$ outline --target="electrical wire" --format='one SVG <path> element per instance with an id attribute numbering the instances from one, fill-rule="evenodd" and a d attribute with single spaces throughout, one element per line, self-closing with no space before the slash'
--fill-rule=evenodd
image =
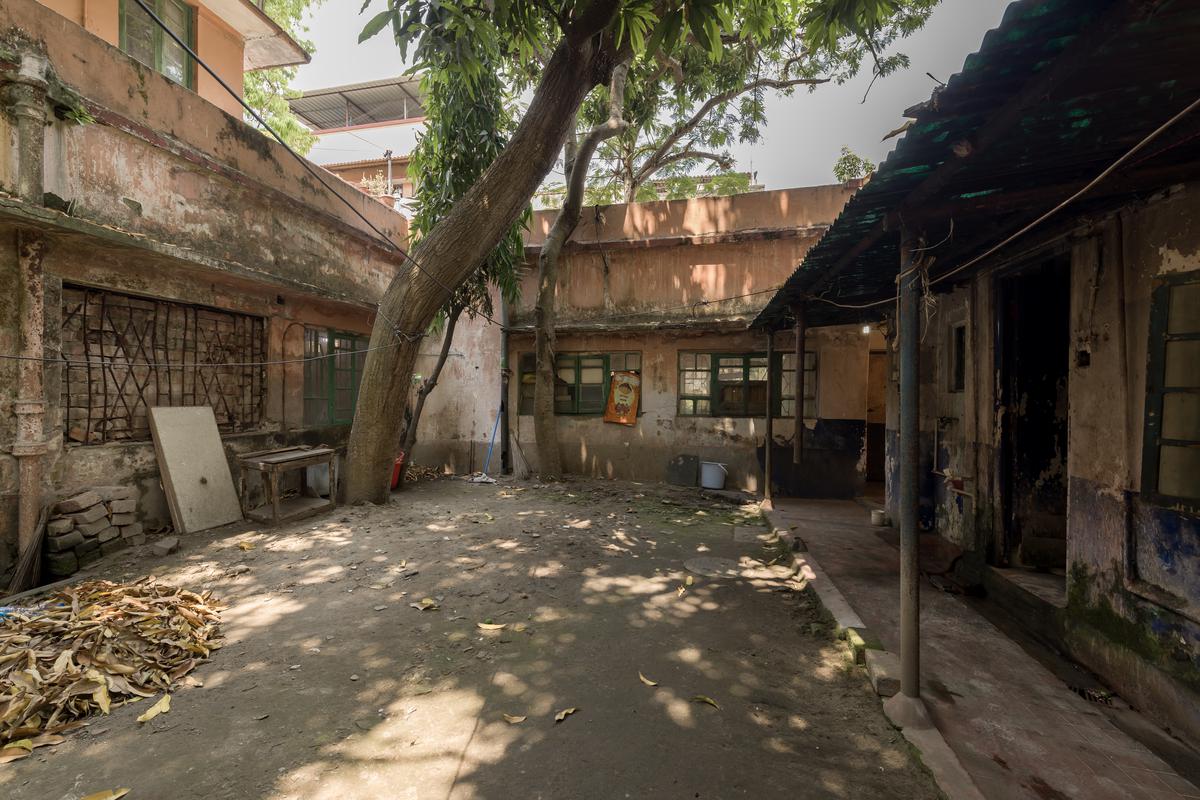
<path id="1" fill-rule="evenodd" d="M 1084 195 L 1104 180 L 1163 133 L 1194 110 L 1200 107 L 1200 97 L 1159 126 L 1136 144 L 1081 188 L 1049 210 L 975 257 L 929 281 L 930 286 L 940 283 L 993 255 L 1006 246 L 1041 224 Z M 882 300 L 859 304 L 849 304 L 836 302 L 820 296 L 814 296 L 810 298 L 836 307 L 854 310 L 863 310 L 894 302 L 898 297 L 898 293 Z M 906 273 L 902 273 L 897 280 Z"/>
<path id="2" fill-rule="evenodd" d="M 324 188 L 340 200 L 384 242 L 408 261 L 420 272 L 445 292 L 448 298 L 454 295 L 455 291 L 426 269 L 406 250 L 395 242 L 358 210 L 353 203 L 340 193 L 334 190 L 309 162 L 294 151 L 272 127 L 236 92 L 180 37 L 142 0 L 134 0 L 162 31 L 163 31 L 193 59 L 267 131 L 271 134 L 304 169 L 321 183 Z M 378 312 L 391 326 L 394 335 L 411 343 L 425 337 L 424 333 L 413 334 L 402 331 L 380 308 Z M 481 310 L 478 314 L 494 324 L 500 324 Z"/>

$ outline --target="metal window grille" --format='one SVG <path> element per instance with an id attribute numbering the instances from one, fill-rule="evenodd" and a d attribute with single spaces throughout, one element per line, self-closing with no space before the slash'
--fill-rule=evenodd
<path id="1" fill-rule="evenodd" d="M 152 406 L 212 406 L 220 432 L 230 433 L 258 428 L 262 420 L 265 397 L 265 321 L 260 317 L 88 288 L 64 286 L 60 350 L 66 363 L 62 388 L 65 434 L 69 440 L 91 444 L 119 441 L 143 441 L 149 439 L 148 411 Z"/>

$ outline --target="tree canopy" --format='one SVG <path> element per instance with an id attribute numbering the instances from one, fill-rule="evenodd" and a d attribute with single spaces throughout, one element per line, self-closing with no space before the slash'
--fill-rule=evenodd
<path id="1" fill-rule="evenodd" d="M 290 110 L 288 100 L 299 96 L 300 92 L 290 87 L 296 76 L 297 67 L 285 67 L 259 70 L 245 73 L 243 89 L 245 102 L 256 110 L 293 150 L 303 155 L 307 154 L 317 139 Z M 321 5 L 325 0 L 265 0 L 263 10 L 295 39 L 311 55 L 316 47 L 305 35 L 309 32 L 302 19 L 306 12 Z M 247 114 L 246 123 L 258 128 L 257 122 Z"/>

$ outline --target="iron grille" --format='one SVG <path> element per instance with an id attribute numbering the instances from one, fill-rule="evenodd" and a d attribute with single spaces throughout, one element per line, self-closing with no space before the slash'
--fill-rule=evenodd
<path id="1" fill-rule="evenodd" d="M 227 433 L 256 429 L 262 421 L 265 393 L 265 322 L 261 317 L 89 288 L 64 286 L 60 349 L 65 363 L 62 396 L 65 434 L 69 440 L 86 443 L 149 440 L 148 410 L 153 406 L 212 406 L 220 432 Z"/>

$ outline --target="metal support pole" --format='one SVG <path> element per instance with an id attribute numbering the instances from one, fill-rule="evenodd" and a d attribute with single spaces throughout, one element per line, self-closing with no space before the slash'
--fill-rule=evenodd
<path id="1" fill-rule="evenodd" d="M 794 384 L 795 388 L 794 411 L 795 429 L 794 440 L 793 461 L 794 465 L 801 465 L 803 457 L 804 407 L 805 381 L 804 376 L 804 358 L 806 346 L 806 324 L 802 302 L 792 307 L 795 323 L 795 377 Z"/>
<path id="2" fill-rule="evenodd" d="M 775 375 L 774 364 L 775 359 L 774 340 L 774 329 L 768 329 L 766 351 L 767 357 L 766 416 L 764 433 L 765 443 L 764 470 L 764 504 L 769 507 L 773 507 L 773 494 L 772 485 L 773 475 L 772 464 L 773 422 L 775 401 L 774 392 Z"/>
<path id="3" fill-rule="evenodd" d="M 900 380 L 899 465 L 900 487 L 899 498 L 900 544 L 901 693 L 910 698 L 920 697 L 919 650 L 919 535 L 918 522 L 920 466 L 919 453 L 920 274 L 912 268 L 912 248 L 905 238 L 901 245 L 899 331 Z"/>

